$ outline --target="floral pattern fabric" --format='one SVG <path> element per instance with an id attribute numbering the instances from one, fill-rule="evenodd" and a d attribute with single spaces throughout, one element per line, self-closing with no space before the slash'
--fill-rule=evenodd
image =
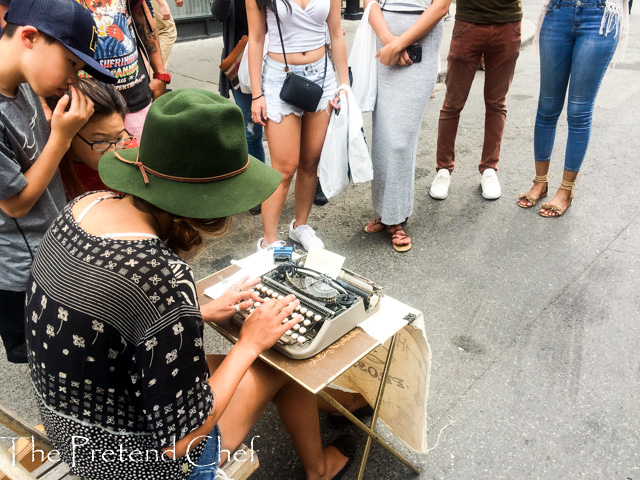
<path id="1" fill-rule="evenodd" d="M 203 327 L 191 268 L 157 239 L 125 241 L 90 236 L 74 221 L 71 211 L 73 201 L 55 221 L 45 236 L 35 259 L 26 297 L 26 327 L 30 369 L 45 427 L 56 448 L 75 474 L 94 479 L 186 478 L 205 445 L 204 441 L 192 450 L 188 459 L 171 460 L 143 454 L 149 451 L 160 451 L 202 425 L 213 405 L 213 396 L 208 383 L 209 372 L 203 347 Z M 125 453 L 112 462 L 100 461 L 100 452 L 107 450 L 119 451 L 123 444 Z M 143 451 L 142 459 L 136 452 L 132 458 L 126 453 Z M 83 439 L 74 444 L 73 436 Z"/>

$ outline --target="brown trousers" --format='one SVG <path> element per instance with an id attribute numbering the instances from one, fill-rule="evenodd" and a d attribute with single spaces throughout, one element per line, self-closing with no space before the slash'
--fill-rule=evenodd
<path id="1" fill-rule="evenodd" d="M 451 173 L 454 169 L 455 153 L 455 144 L 460 114 L 466 102 L 477 68 L 483 54 L 485 62 L 485 77 L 484 94 L 486 110 L 484 144 L 479 169 L 480 173 L 489 168 L 497 169 L 502 137 L 506 121 L 506 96 L 512 80 L 521 45 L 521 21 L 502 24 L 477 24 L 456 20 L 453 31 L 448 58 L 445 99 L 439 118 L 437 153 L 437 169 L 447 168 Z"/>

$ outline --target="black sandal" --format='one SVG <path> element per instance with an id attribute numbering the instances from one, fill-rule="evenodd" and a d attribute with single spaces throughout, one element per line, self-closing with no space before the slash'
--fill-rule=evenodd
<path id="1" fill-rule="evenodd" d="M 352 422 L 344 416 L 340 414 L 327 414 L 327 425 L 332 429 L 338 430 L 346 427 L 352 425 Z M 372 416 L 373 412 L 373 408 L 367 405 L 351 413 L 360 420 Z"/>

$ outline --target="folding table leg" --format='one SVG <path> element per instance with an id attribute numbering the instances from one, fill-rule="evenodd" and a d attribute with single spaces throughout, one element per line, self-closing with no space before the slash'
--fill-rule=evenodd
<path id="1" fill-rule="evenodd" d="M 368 427 L 332 397 L 324 391 L 319 392 L 318 395 L 333 406 L 355 425 L 368 435 L 357 479 L 362 480 L 366 464 L 372 441 L 374 440 L 402 462 L 416 474 L 420 475 L 420 469 L 403 456 L 392 447 L 388 443 L 374 432 L 377 421 L 380 407 L 384 393 L 396 341 L 396 335 L 392 336 L 384 369 L 382 375 L 380 386 L 377 395 L 370 427 Z"/>

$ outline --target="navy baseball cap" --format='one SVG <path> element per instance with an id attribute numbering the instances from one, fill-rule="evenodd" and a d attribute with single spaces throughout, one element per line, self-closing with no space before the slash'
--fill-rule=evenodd
<path id="1" fill-rule="evenodd" d="M 25 26 L 31 26 L 55 39 L 85 63 L 83 70 L 100 81 L 113 84 L 117 79 L 94 58 L 97 42 L 98 32 L 91 13 L 74 0 L 12 0 L 5 16 L 5 22 Z"/>

